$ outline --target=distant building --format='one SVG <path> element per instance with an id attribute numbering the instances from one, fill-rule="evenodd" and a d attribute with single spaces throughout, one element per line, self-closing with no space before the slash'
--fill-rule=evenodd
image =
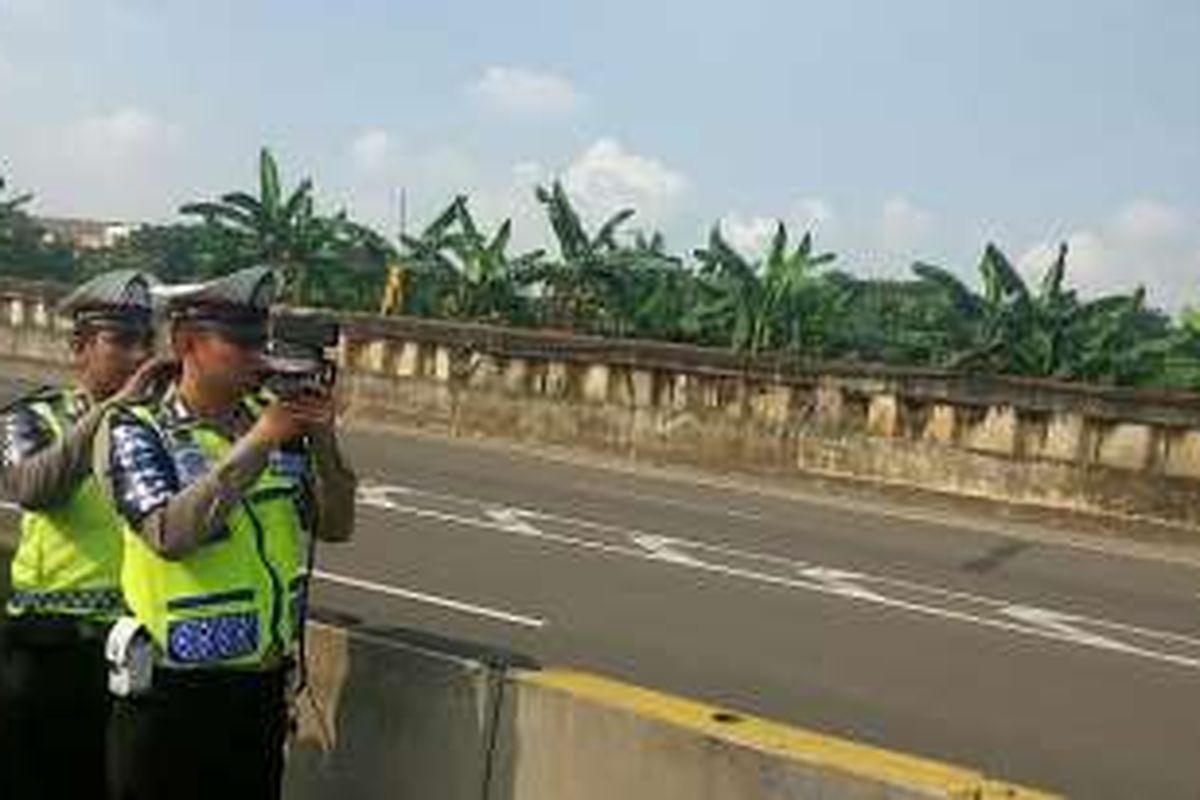
<path id="1" fill-rule="evenodd" d="M 111 247 L 128 236 L 141 225 L 135 223 L 69 218 L 42 217 L 37 219 L 38 224 L 45 230 L 45 237 L 48 242 L 63 244 L 77 250 L 92 250 Z"/>

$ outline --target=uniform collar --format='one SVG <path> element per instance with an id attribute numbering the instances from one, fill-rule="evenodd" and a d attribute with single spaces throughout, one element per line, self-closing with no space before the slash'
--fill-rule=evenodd
<path id="1" fill-rule="evenodd" d="M 168 386 L 161 398 L 160 408 L 167 422 L 174 427 L 188 427 L 204 425 L 224 434 L 238 435 L 247 427 L 248 415 L 244 402 L 240 402 L 233 410 L 214 418 L 200 417 L 191 410 L 180 393 L 177 381 L 173 381 Z"/>
<path id="2" fill-rule="evenodd" d="M 80 417 L 95 405 L 90 393 L 79 384 L 71 384 L 64 388 L 62 396 L 62 404 L 68 415 L 74 418 Z"/>

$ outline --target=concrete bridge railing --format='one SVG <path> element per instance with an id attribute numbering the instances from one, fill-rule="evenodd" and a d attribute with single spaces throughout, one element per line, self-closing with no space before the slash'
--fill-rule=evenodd
<path id="1" fill-rule="evenodd" d="M 683 346 L 407 318 L 343 315 L 342 382 L 352 416 L 361 420 L 591 449 L 649 462 L 673 462 L 757 474 L 814 473 L 874 480 L 957 494 L 1195 525 L 1200 521 L 1200 396 L 859 364 L 804 364 Z M 46 364 L 64 361 L 66 324 L 51 312 L 61 286 L 0 282 L 0 359 Z"/>

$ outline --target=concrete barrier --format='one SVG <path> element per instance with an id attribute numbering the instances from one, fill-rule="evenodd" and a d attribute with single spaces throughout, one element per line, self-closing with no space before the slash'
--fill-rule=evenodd
<path id="1" fill-rule="evenodd" d="M 505 782 L 506 776 L 493 775 L 495 743 L 508 735 L 500 729 L 504 723 L 498 712 L 504 689 L 502 677 L 516 660 L 410 631 L 348 632 L 344 627 L 311 624 L 308 635 L 308 688 L 298 696 L 299 728 L 289 754 L 286 788 L 287 800 L 326 800 L 330 798 L 426 798 L 442 800 L 479 800 L 503 795 L 485 793 L 491 781 Z"/>
<path id="2" fill-rule="evenodd" d="M 407 632 L 361 632 L 318 623 L 310 628 L 311 684 L 301 704 L 301 731 L 288 763 L 288 798 L 344 797 L 460 800 L 868 800 L 1051 800 L 1052 795 L 989 779 L 976 772 L 813 733 L 585 673 L 523 668 L 519 659 Z"/>

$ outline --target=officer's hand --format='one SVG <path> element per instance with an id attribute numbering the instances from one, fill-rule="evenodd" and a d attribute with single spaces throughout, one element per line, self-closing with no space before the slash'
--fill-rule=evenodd
<path id="1" fill-rule="evenodd" d="M 301 423 L 305 433 L 311 434 L 333 425 L 335 416 L 334 401 L 331 393 L 327 390 L 306 392 L 295 397 L 282 398 L 281 403 L 295 419 Z"/>
<path id="2" fill-rule="evenodd" d="M 121 389 L 112 396 L 111 400 L 115 403 L 125 403 L 144 398 L 156 384 L 178 369 L 179 363 L 177 359 L 170 357 L 160 356 L 148 359 L 126 380 Z"/>
<path id="3" fill-rule="evenodd" d="M 310 392 L 299 396 L 276 399 L 268 404 L 250 432 L 252 436 L 271 445 L 278 445 L 303 435 L 309 434 L 332 425 L 334 418 L 334 407 L 332 397 L 328 392 Z"/>
<path id="4" fill-rule="evenodd" d="M 270 446 L 276 446 L 300 436 L 305 432 L 303 424 L 280 400 L 273 400 L 264 409 L 247 435 Z"/>

